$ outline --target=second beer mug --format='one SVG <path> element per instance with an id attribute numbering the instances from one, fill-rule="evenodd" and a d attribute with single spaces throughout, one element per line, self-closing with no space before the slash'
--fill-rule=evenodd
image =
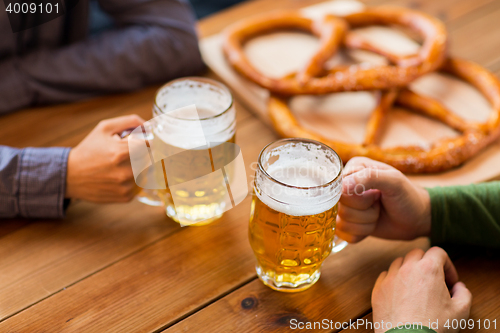
<path id="1" fill-rule="evenodd" d="M 347 243 L 337 238 L 335 233 L 337 210 L 342 188 L 342 162 L 337 153 L 323 143 L 304 139 L 283 139 L 270 144 L 263 149 L 259 156 L 254 185 L 254 191 L 249 228 L 250 242 L 258 263 L 256 268 L 259 278 L 272 289 L 288 292 L 294 292 L 304 290 L 313 285 L 320 277 L 320 269 L 323 262 L 331 253 L 340 251 Z"/>
<path id="2" fill-rule="evenodd" d="M 150 158 L 144 154 L 134 154 L 139 156 L 134 164 L 139 165 L 136 180 L 141 187 L 148 189 L 156 189 L 153 197 L 150 190 L 147 197 L 141 196 L 140 200 L 146 203 L 155 202 L 159 197 L 164 205 L 168 216 L 183 225 L 203 225 L 218 219 L 226 211 L 241 201 L 247 195 L 246 178 L 242 158 L 235 140 L 236 113 L 230 92 L 222 83 L 203 78 L 189 77 L 172 81 L 160 88 L 156 96 L 153 112 L 154 118 L 143 126 L 143 131 Z M 129 140 L 139 141 L 142 133 L 135 131 Z M 243 179 L 244 186 L 234 187 L 238 177 Z M 140 142 L 136 145 L 142 147 Z"/>

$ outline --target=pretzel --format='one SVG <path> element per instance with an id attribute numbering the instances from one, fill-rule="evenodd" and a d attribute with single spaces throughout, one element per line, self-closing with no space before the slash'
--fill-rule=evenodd
<path id="1" fill-rule="evenodd" d="M 440 67 L 446 59 L 447 37 L 446 29 L 442 22 L 435 18 L 424 13 L 409 9 L 389 7 L 370 8 L 362 12 L 349 15 L 345 17 L 351 28 L 357 28 L 375 25 L 394 25 L 407 28 L 419 35 L 423 37 L 424 41 L 422 46 L 417 54 L 406 56 L 398 56 L 377 47 L 373 45 L 368 41 L 352 32 L 345 35 L 344 42 L 345 46 L 349 48 L 361 49 L 379 54 L 385 57 L 392 63 L 400 67 L 407 68 L 415 67 L 419 70 L 426 72 L 434 71 Z"/>
<path id="2" fill-rule="evenodd" d="M 369 120 L 365 138 L 363 144 L 352 144 L 328 139 L 305 128 L 297 121 L 287 104 L 287 99 L 272 93 L 268 103 L 269 115 L 275 128 L 279 134 L 285 137 L 300 137 L 312 139 L 323 142 L 333 148 L 345 162 L 355 156 L 364 156 L 387 163 L 406 173 L 427 173 L 444 171 L 459 165 L 479 152 L 500 136 L 500 81 L 492 74 L 482 67 L 472 62 L 455 58 L 449 58 L 446 62 L 442 70 L 464 80 L 478 89 L 487 99 L 491 103 L 493 111 L 486 123 L 478 123 L 465 120 L 449 111 L 445 106 L 429 97 L 421 96 L 404 87 L 398 91 L 393 89 L 381 93 L 378 104 Z M 378 146 L 377 142 L 385 116 L 394 102 L 417 112 L 443 122 L 461 133 L 458 137 L 440 140 L 427 147 L 423 146 L 404 146 L 384 149 Z"/>
<path id="3" fill-rule="evenodd" d="M 342 21 L 331 16 L 327 16 L 322 22 L 315 24 L 312 20 L 295 13 L 276 14 L 249 19 L 229 28 L 225 32 L 223 48 L 230 64 L 243 76 L 274 93 L 282 95 L 315 94 L 313 95 L 344 91 L 387 89 L 404 86 L 422 75 L 439 68 L 445 59 L 447 39 L 445 27 L 439 20 L 418 11 L 402 8 L 381 7 L 366 10 L 360 13 L 348 15 L 344 19 L 352 27 L 360 27 L 374 24 L 391 25 L 396 25 L 410 29 L 414 31 L 423 38 L 424 43 L 417 55 L 401 59 L 391 58 L 397 65 L 380 66 L 367 68 L 364 64 L 334 69 L 323 77 L 312 77 L 319 73 L 328 57 L 335 53 L 339 39 L 344 37 L 345 25 Z M 243 44 L 251 38 L 278 29 L 288 29 L 297 28 L 311 32 L 321 37 L 321 46 L 318 52 L 301 72 L 294 78 L 272 79 L 258 72 L 251 64 L 245 56 L 243 50 Z M 348 46 L 368 49 L 369 45 L 357 42 L 352 35 L 344 41 Z M 377 51 L 376 47 L 371 49 Z"/>
<path id="4" fill-rule="evenodd" d="M 244 76 L 270 91 L 271 95 L 268 104 L 269 114 L 276 131 L 284 137 L 303 137 L 323 142 L 332 147 L 345 162 L 355 156 L 366 156 L 389 164 L 406 173 L 420 173 L 441 172 L 459 165 L 479 152 L 500 136 L 500 81 L 484 68 L 472 62 L 446 56 L 447 36 L 444 26 L 440 21 L 425 14 L 409 9 L 385 7 L 378 7 L 344 17 L 351 29 L 373 25 L 394 25 L 409 29 L 419 35 L 423 41 L 418 53 L 406 56 L 392 54 L 349 30 L 343 20 L 328 15 L 323 21 L 314 22 L 296 12 L 291 12 L 250 19 L 229 28 L 225 31 L 224 51 L 231 65 Z M 342 91 L 353 91 L 358 90 L 380 90 L 378 103 L 369 118 L 363 144 L 354 144 L 331 140 L 303 127 L 295 118 L 287 103 L 287 96 L 306 94 L 316 95 Z M 293 28 L 307 31 L 321 38 L 320 48 L 311 60 L 296 74 L 288 75 L 280 79 L 270 78 L 258 72 L 244 56 L 242 48 L 244 43 L 253 37 L 279 29 Z M 483 123 L 466 120 L 450 111 L 441 103 L 427 96 L 420 95 L 405 87 L 413 80 L 436 69 L 456 76 L 477 88 L 491 104 L 493 111 L 487 121 Z M 419 145 L 382 148 L 378 145 L 386 117 L 394 103 L 444 123 L 461 134 L 456 137 L 443 139 L 429 145 Z M 373 67 L 366 64 L 339 66 L 330 70 L 325 70 L 325 63 L 338 49 L 339 43 L 350 49 L 360 49 L 376 53 L 387 58 L 390 65 Z"/>
<path id="5" fill-rule="evenodd" d="M 318 22 L 301 15 L 299 12 L 292 11 L 290 12 L 280 12 L 249 19 L 231 27 L 225 33 L 223 49 L 229 62 L 239 73 L 263 87 L 275 92 L 290 91 L 290 83 L 300 89 L 301 84 L 306 84 L 309 80 L 323 71 L 324 64 L 336 51 L 341 42 L 347 27 L 345 21 L 331 16 L 327 16 L 322 20 Z M 302 70 L 297 75 L 297 79 L 277 79 L 268 77 L 260 73 L 249 61 L 244 54 L 243 49 L 243 44 L 251 38 L 280 29 L 296 29 L 312 33 L 320 39 L 320 45 L 319 49 Z"/>

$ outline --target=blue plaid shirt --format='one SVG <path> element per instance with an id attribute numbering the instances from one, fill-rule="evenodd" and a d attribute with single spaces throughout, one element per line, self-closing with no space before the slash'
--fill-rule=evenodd
<path id="1" fill-rule="evenodd" d="M 63 218 L 65 213 L 64 202 L 66 187 L 66 180 L 67 162 L 70 148 L 33 148 L 17 149 L 0 145 L 0 218 L 24 217 L 29 218 Z"/>

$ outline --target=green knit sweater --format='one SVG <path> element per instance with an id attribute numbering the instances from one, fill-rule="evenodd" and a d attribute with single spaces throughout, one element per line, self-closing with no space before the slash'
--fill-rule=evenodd
<path id="1" fill-rule="evenodd" d="M 432 226 L 431 229 L 431 243 L 434 245 L 444 244 L 453 245 L 470 245 L 500 249 L 500 182 L 490 182 L 486 183 L 463 186 L 439 187 L 427 189 L 430 195 L 431 203 Z"/>
<path id="2" fill-rule="evenodd" d="M 440 187 L 426 189 L 430 194 L 432 219 L 431 236 L 431 244 L 436 245 L 469 245 L 500 249 L 500 182 L 491 182 L 464 186 Z M 385 333 L 435 333 L 435 331 L 427 327 L 406 329 L 402 327 L 389 330 Z"/>

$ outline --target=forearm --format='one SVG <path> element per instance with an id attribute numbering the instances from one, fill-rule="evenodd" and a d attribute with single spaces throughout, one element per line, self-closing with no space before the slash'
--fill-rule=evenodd
<path id="1" fill-rule="evenodd" d="M 34 148 L 16 149 L 0 145 L 0 218 L 24 217 L 29 218 L 64 218 L 64 199 L 66 183 L 67 160 L 70 148 Z"/>
<path id="2" fill-rule="evenodd" d="M 176 77 L 197 74 L 203 67 L 194 26 L 195 21 L 188 5 L 179 1 L 163 1 L 153 0 L 141 1 L 133 0 L 113 1 L 107 0 L 102 3 L 103 8 L 113 17 L 118 28 L 70 45 L 56 49 L 40 49 L 21 58 L 10 59 L 0 65 L 8 69 L 9 76 L 0 80 L 0 99 L 9 101 L 9 96 L 14 98 L 9 103 L 0 103 L 0 113 L 35 104 L 44 104 L 66 102 L 108 93 L 131 91 L 150 84 L 164 82 Z"/>
<path id="3" fill-rule="evenodd" d="M 464 186 L 442 187 L 428 189 L 431 201 L 431 213 L 432 217 L 431 240 L 432 244 L 466 244 L 494 248 L 500 248 L 500 182 L 490 182 L 481 184 Z"/>
<path id="4" fill-rule="evenodd" d="M 34 92 L 28 87 L 26 78 L 19 69 L 19 61 L 16 59 L 11 59 L 0 63 L 0 114 L 13 110 L 25 107 L 30 105 L 34 99 Z"/>

